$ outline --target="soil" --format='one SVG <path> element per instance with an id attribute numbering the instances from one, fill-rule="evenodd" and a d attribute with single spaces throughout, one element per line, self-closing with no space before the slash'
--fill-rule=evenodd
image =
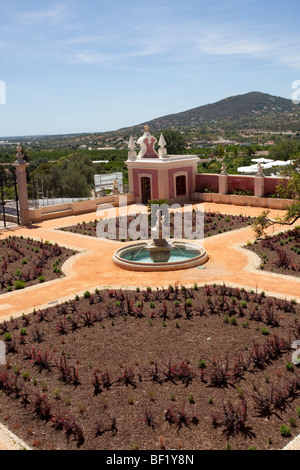
<path id="1" fill-rule="evenodd" d="M 1 241 L 0 246 L 0 295 L 12 291 L 48 281 L 63 276 L 61 269 L 64 262 L 75 253 L 75 251 L 54 245 L 46 241 L 36 241 L 30 238 L 16 237 L 12 236 Z"/>
<path id="2" fill-rule="evenodd" d="M 0 339 L 7 344 L 7 365 L 0 367 L 0 421 L 35 449 L 147 450 L 176 449 L 188 450 L 207 449 L 216 450 L 281 449 L 300 432 L 300 369 L 291 364 L 292 356 L 291 343 L 300 336 L 300 307 L 293 301 L 265 297 L 264 293 L 231 288 L 224 285 L 188 288 L 175 286 L 168 289 L 125 291 L 108 290 L 92 293 L 86 292 L 84 297 L 0 324 Z M 280 429 L 284 424 L 290 432 L 289 437 L 282 437 Z M 268 411 L 257 406 L 260 397 L 264 405 L 269 403 Z"/>
<path id="3" fill-rule="evenodd" d="M 209 237 L 218 234 L 242 228 L 252 224 L 255 219 L 242 215 L 232 215 L 222 214 L 218 212 L 205 212 L 204 217 L 204 237 Z M 67 231 L 83 235 L 97 237 L 97 226 L 100 220 L 95 220 L 88 222 L 84 221 L 74 226 L 67 227 L 63 227 L 59 230 Z M 123 219 L 128 228 L 131 222 L 137 219 L 133 216 L 128 216 L 128 218 L 116 218 L 116 239 L 123 241 L 128 241 L 132 240 L 127 233 L 126 237 L 120 237 L 119 228 Z M 196 225 L 196 213 L 193 211 L 185 216 L 192 222 L 186 225 L 187 227 L 191 226 L 194 232 Z M 174 217 L 174 213 L 170 213 L 170 238 L 174 238 Z M 178 234 L 176 232 L 176 238 L 186 238 L 184 230 L 184 215 L 182 215 L 182 233 Z M 151 228 L 149 223 L 148 231 L 145 235 L 141 234 L 141 239 L 151 238 Z M 107 231 L 108 227 L 103 230 Z"/>
<path id="4" fill-rule="evenodd" d="M 300 277 L 300 227 L 296 227 L 295 229 L 286 231 L 275 236 L 270 236 L 251 245 L 250 244 L 244 247 L 258 255 L 261 259 L 260 269 L 286 275 L 291 275 L 296 277 Z"/>

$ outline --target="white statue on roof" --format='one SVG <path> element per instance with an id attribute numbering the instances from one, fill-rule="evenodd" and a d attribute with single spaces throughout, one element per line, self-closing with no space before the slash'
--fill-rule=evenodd
<path id="1" fill-rule="evenodd" d="M 159 157 L 154 148 L 154 146 L 157 141 L 155 137 L 150 134 L 149 130 L 149 126 L 145 126 L 145 131 L 142 137 L 138 139 L 137 143 L 141 148 L 141 150 L 139 154 L 138 153 L 138 158 L 157 158 Z"/>

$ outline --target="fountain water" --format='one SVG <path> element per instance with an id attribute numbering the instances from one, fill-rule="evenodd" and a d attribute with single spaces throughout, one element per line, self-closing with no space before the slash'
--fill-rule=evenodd
<path id="1" fill-rule="evenodd" d="M 208 260 L 208 256 L 204 248 L 196 244 L 183 241 L 168 241 L 163 235 L 163 228 L 165 221 L 165 217 L 157 213 L 157 221 L 155 226 L 152 230 L 153 240 L 141 242 L 128 245 L 117 250 L 113 257 L 114 263 L 118 266 L 125 269 L 139 271 L 165 271 L 192 268 L 203 264 Z"/>

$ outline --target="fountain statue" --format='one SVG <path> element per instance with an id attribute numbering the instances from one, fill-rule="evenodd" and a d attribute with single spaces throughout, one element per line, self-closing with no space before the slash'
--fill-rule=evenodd
<path id="1" fill-rule="evenodd" d="M 160 208 L 156 212 L 156 224 L 154 228 L 152 228 L 152 237 L 153 235 L 152 243 L 149 244 L 147 249 L 149 250 L 151 259 L 155 262 L 168 262 L 170 258 L 171 254 L 171 250 L 173 249 L 172 245 L 163 237 L 163 228 L 166 222 L 166 216 L 162 214 Z"/>

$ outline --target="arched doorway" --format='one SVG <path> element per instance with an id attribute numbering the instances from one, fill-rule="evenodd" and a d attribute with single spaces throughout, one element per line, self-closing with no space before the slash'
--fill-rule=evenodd
<path id="1" fill-rule="evenodd" d="M 142 177 L 141 180 L 142 198 L 142 202 L 143 204 L 147 204 L 150 199 L 151 201 L 151 179 L 148 177 Z"/>
<path id="2" fill-rule="evenodd" d="M 176 196 L 183 196 L 187 194 L 186 181 L 186 177 L 185 175 L 181 175 L 176 177 Z"/>

